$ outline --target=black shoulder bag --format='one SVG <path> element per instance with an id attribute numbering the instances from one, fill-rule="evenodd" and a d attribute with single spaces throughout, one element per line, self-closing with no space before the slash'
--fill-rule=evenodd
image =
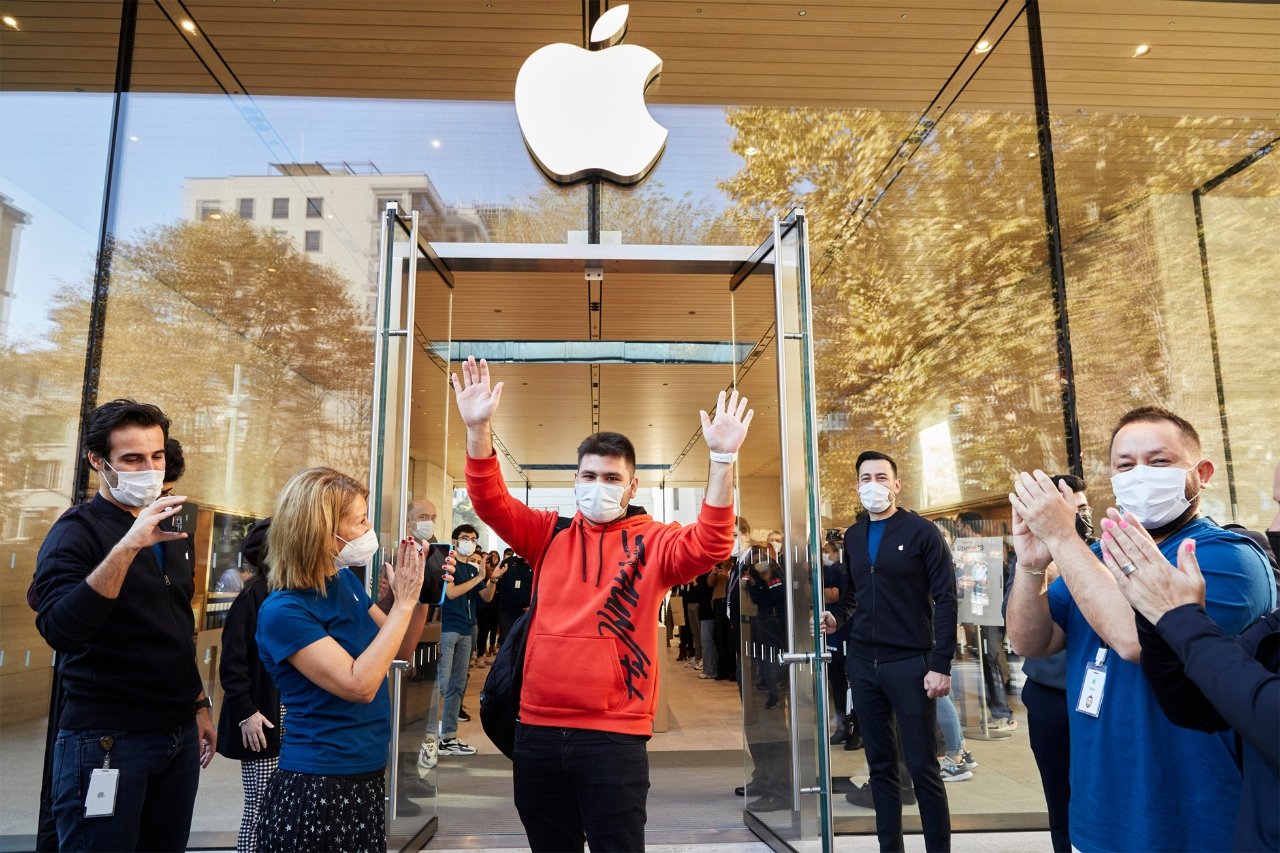
<path id="1" fill-rule="evenodd" d="M 519 714 L 525 656 L 530 622 L 536 609 L 538 591 L 536 586 L 529 609 L 516 620 L 503 640 L 486 678 L 480 696 L 480 719 L 485 734 L 509 759 L 513 758 L 516 726 Z M 572 518 L 559 517 L 553 530 L 552 539 L 572 524 Z"/>

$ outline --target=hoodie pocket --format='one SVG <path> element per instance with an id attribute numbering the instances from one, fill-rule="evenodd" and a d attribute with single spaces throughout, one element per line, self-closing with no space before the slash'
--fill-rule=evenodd
<path id="1" fill-rule="evenodd" d="M 617 643 L 612 637 L 586 637 L 549 634 L 540 634 L 533 639 L 527 652 L 526 675 L 522 688 L 521 703 L 531 708 L 562 711 L 605 712 L 618 711 L 625 705 L 627 697 Z"/>

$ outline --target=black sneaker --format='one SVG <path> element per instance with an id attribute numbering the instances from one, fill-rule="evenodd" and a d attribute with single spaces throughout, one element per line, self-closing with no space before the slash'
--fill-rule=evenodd
<path id="1" fill-rule="evenodd" d="M 869 782 L 845 794 L 845 798 L 849 803 L 863 808 L 874 809 L 873 798 Z M 915 805 L 917 801 L 914 788 L 901 788 L 901 801 L 903 805 Z"/>
<path id="2" fill-rule="evenodd" d="M 472 718 L 465 708 L 460 708 L 458 716 L 458 720 L 466 722 L 470 722 Z"/>
<path id="3" fill-rule="evenodd" d="M 745 805 L 749 811 L 763 812 L 784 810 L 789 808 L 791 804 L 784 798 L 770 794 L 767 794 Z"/>
<path id="4" fill-rule="evenodd" d="M 856 732 L 845 738 L 843 747 L 844 751 L 855 751 L 863 748 L 864 744 L 863 740 L 860 734 Z"/>

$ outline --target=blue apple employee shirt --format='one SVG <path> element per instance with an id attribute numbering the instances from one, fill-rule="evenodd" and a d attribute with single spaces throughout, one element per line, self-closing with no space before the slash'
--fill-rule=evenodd
<path id="1" fill-rule="evenodd" d="M 357 577 L 345 568 L 326 582 L 326 595 L 314 590 L 277 590 L 268 596 L 260 610 L 256 635 L 261 660 L 279 689 L 282 704 L 287 708 L 287 727 L 280 754 L 280 769 L 318 775 L 343 775 L 373 772 L 386 766 L 390 734 L 388 685 L 384 679 L 372 703 L 359 703 L 340 698 L 310 681 L 287 660 L 292 654 L 326 637 L 331 637 L 354 659 L 369 646 L 380 629 L 369 613 L 372 603 Z"/>
<path id="2" fill-rule="evenodd" d="M 1241 792 L 1241 775 L 1234 758 L 1233 733 L 1204 733 L 1174 726 L 1163 713 L 1139 665 L 1126 662 L 1112 649 L 1106 654 L 1105 700 L 1097 717 L 1076 710 L 1087 669 L 1101 648 L 1101 640 L 1085 619 L 1062 579 L 1056 580 L 1048 590 L 1051 617 L 1066 632 L 1067 696 L 1070 717 L 1071 771 L 1070 833 L 1072 846 L 1085 853 L 1097 851 L 1206 851 L 1231 849 Z M 1276 590 L 1267 561 L 1255 543 L 1204 518 L 1197 518 L 1159 544 L 1160 552 L 1175 565 L 1178 546 L 1190 537 L 1196 541 L 1198 559 L 1207 584 L 1206 613 L 1232 636 L 1275 607 Z"/>

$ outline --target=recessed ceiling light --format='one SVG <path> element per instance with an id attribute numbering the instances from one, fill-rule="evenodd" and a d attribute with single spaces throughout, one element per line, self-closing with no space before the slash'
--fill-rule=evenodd
<path id="1" fill-rule="evenodd" d="M 961 223 L 954 223 L 953 225 L 953 229 L 955 230 L 959 230 L 963 227 Z"/>
<path id="2" fill-rule="evenodd" d="M 222 217 L 220 213 L 212 213 L 207 217 L 211 220 L 220 220 Z"/>
<path id="3" fill-rule="evenodd" d="M 189 33 L 195 33 L 197 29 L 193 21 L 189 19 L 183 19 L 180 24 L 181 28 Z"/>
<path id="4" fill-rule="evenodd" d="M 802 17 L 806 15 L 808 13 L 804 10 L 798 10 L 798 15 Z"/>
<path id="5" fill-rule="evenodd" d="M 266 267 L 268 273 L 273 273 L 277 272 L 277 269 L 273 267 L 268 267 L 267 269 Z"/>
<path id="6" fill-rule="evenodd" d="M 21 30 L 17 20 L 11 16 L 5 15 L 2 19 L 3 23 L 7 26 L 15 30 Z"/>
<path id="7" fill-rule="evenodd" d="M 1151 49 L 1149 45 L 1145 44 L 1140 44 L 1134 49 L 1133 56 L 1135 58 L 1147 55 Z"/>
<path id="8" fill-rule="evenodd" d="M 431 142 L 431 146 L 436 149 L 441 148 L 441 142 L 437 139 L 433 139 Z"/>
<path id="9" fill-rule="evenodd" d="M 753 146 L 749 146 L 744 150 L 744 154 L 748 157 L 756 156 L 760 150 Z"/>
<path id="10" fill-rule="evenodd" d="M 992 49 L 992 45 L 989 41 L 984 39 L 978 42 L 974 49 L 975 53 L 984 54 L 988 52 Z"/>

